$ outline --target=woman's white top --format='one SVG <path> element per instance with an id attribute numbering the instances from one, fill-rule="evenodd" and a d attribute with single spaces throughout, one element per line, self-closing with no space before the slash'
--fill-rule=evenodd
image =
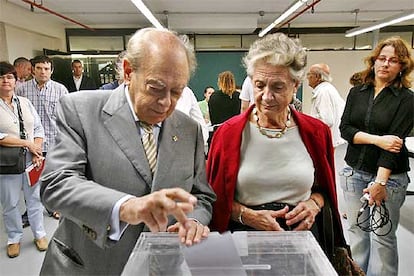
<path id="1" fill-rule="evenodd" d="M 286 203 L 296 206 L 298 202 L 309 199 L 314 181 L 314 168 L 312 160 L 300 136 L 299 131 L 297 126 L 289 128 L 281 138 L 270 138 L 260 133 L 255 123 L 250 122 L 245 125 L 242 135 L 240 165 L 235 196 L 235 200 L 243 204 L 252 206 L 272 202 Z"/>

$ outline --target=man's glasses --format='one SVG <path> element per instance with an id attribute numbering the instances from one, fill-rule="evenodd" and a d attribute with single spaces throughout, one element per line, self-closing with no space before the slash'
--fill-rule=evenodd
<path id="1" fill-rule="evenodd" d="M 7 80 L 11 80 L 15 79 L 14 75 L 10 74 L 8 74 L 0 76 L 0 80 L 4 80 L 2 81 Z"/>
<path id="2" fill-rule="evenodd" d="M 376 61 L 380 64 L 385 64 L 385 62 L 389 62 L 387 63 L 391 66 L 395 66 L 400 63 L 399 59 L 394 57 L 390 58 L 388 58 L 384 56 L 378 56 L 376 59 Z"/>

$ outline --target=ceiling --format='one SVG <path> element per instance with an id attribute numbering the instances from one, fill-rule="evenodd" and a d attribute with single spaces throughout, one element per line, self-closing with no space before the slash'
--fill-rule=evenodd
<path id="1" fill-rule="evenodd" d="M 264 28 L 289 7 L 293 0 L 143 0 L 146 5 L 163 25 L 179 32 L 192 33 L 230 34 L 235 33 L 251 33 L 258 28 Z M 307 5 L 319 1 L 314 7 L 309 9 L 290 22 L 290 27 L 334 27 L 355 26 L 379 20 L 414 8 L 414 0 L 308 0 Z M 29 0 L 35 3 L 89 27 L 94 28 L 139 28 L 152 26 L 129 0 Z M 65 24 L 67 28 L 83 28 L 68 21 L 34 7 L 33 12 L 42 16 L 53 17 Z M 18 5 L 25 9 L 31 10 L 29 4 L 21 0 L 8 0 L 8 2 Z M 414 20 L 404 22 L 404 25 L 414 25 Z"/>

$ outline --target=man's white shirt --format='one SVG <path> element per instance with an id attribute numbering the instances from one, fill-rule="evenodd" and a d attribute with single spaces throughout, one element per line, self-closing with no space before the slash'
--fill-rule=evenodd
<path id="1" fill-rule="evenodd" d="M 346 142 L 342 139 L 340 135 L 339 127 L 341 119 L 345 106 L 345 102 L 342 98 L 337 90 L 331 83 L 327 82 L 322 82 L 314 88 L 312 93 L 313 95 L 311 101 L 311 110 L 310 115 L 322 121 L 330 127 L 332 135 L 333 144 L 334 148 Z"/>

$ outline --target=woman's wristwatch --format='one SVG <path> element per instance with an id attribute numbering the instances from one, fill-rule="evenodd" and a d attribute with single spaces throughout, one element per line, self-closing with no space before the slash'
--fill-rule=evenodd
<path id="1" fill-rule="evenodd" d="M 374 183 L 377 183 L 381 185 L 382 186 L 386 186 L 387 182 L 388 181 L 380 180 L 375 180 Z"/>

